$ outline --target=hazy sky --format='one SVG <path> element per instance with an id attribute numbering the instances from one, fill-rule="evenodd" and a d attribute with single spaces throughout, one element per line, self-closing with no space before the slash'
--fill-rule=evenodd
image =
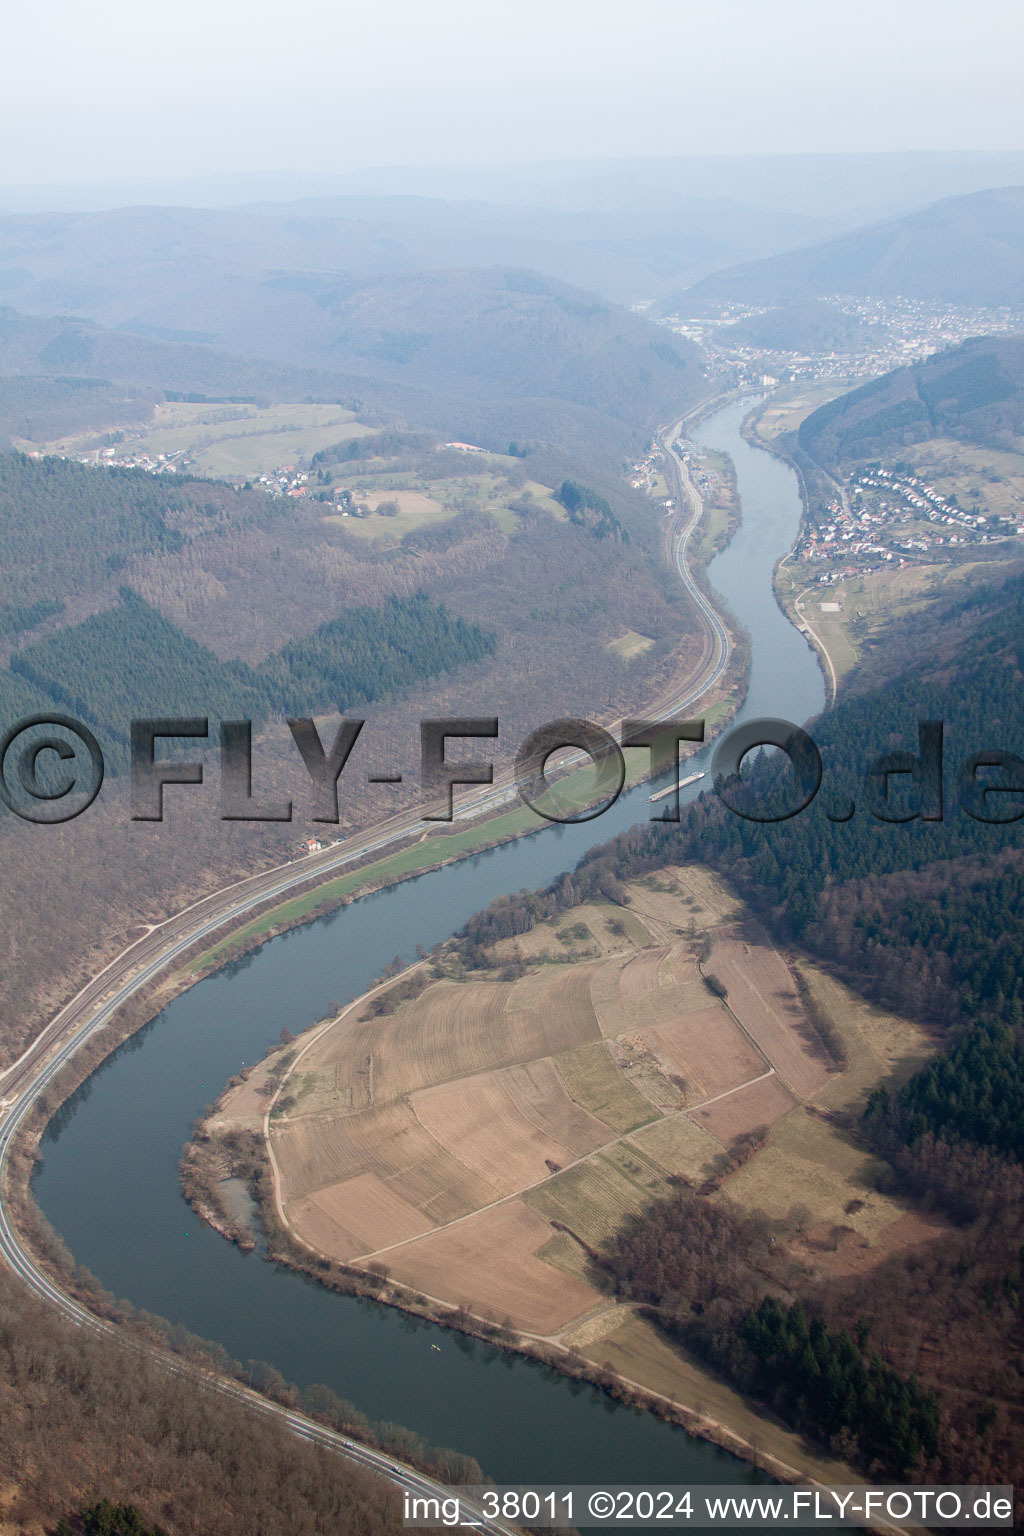
<path id="1" fill-rule="evenodd" d="M 0 184 L 270 169 L 340 171 L 365 165 L 710 153 L 928 149 L 1018 149 L 1024 144 L 1019 76 L 1024 28 L 1019 0 L 543 0 L 182 0 L 160 6 L 131 0 L 51 0 L 7 6 L 4 27 L 5 70 L 0 109 Z"/>

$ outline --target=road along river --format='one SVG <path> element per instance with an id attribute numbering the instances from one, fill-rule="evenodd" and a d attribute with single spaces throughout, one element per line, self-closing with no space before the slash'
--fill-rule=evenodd
<path id="1" fill-rule="evenodd" d="M 104 1063 L 54 1119 L 34 1187 L 44 1212 L 74 1254 L 110 1291 L 222 1344 L 234 1358 L 268 1360 L 291 1382 L 325 1382 L 372 1418 L 391 1420 L 474 1456 L 497 1481 L 717 1482 L 750 1480 L 750 1469 L 710 1446 L 535 1365 L 373 1303 L 342 1297 L 236 1248 L 199 1223 L 179 1192 L 175 1166 L 194 1119 L 243 1063 L 258 1058 L 285 1025 L 296 1034 L 326 1012 L 329 1001 L 362 992 L 397 952 L 410 960 L 417 943 L 432 947 L 500 893 L 546 883 L 576 862 L 585 850 L 653 813 L 644 785 L 592 822 L 548 829 L 368 897 L 278 939 L 186 992 Z M 710 567 L 709 579 L 751 636 L 751 678 L 740 719 L 770 715 L 801 722 L 823 706 L 823 684 L 814 654 L 777 607 L 771 589 L 772 568 L 795 540 L 801 511 L 795 477 L 783 464 L 744 442 L 739 429 L 746 405 L 726 406 L 694 431 L 699 443 L 733 455 L 744 516 L 738 536 Z M 686 768 L 688 773 L 708 766 L 703 754 Z M 687 800 L 703 786 L 699 782 L 681 793 Z"/>

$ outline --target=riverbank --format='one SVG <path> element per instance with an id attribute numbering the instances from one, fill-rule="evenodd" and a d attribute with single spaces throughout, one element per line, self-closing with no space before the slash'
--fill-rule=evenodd
<path id="1" fill-rule="evenodd" d="M 52 1114 L 99 1062 L 190 987 L 258 950 L 265 942 L 325 916 L 356 900 L 550 827 L 550 823 L 522 804 L 510 810 L 495 809 L 474 818 L 464 831 L 409 832 L 394 851 L 380 859 L 372 849 L 346 864 L 345 874 L 332 875 L 329 868 L 318 872 L 311 855 L 308 878 L 297 875 L 297 894 L 249 905 L 241 925 L 229 916 L 217 926 L 234 929 L 211 944 L 198 940 L 175 959 L 180 963 L 169 979 L 145 990 L 149 1005 L 140 1013 L 134 1008 L 132 1025 L 120 1034 L 110 1021 L 80 1059 L 89 1062 L 81 1074 L 69 1067 L 61 1071 L 59 1095 L 52 1084 L 45 1100 Z M 734 675 L 745 668 L 746 653 L 738 648 L 734 665 L 719 682 L 686 701 L 688 707 L 706 693 L 711 700 L 703 715 L 711 734 L 728 722 L 745 699 L 745 677 Z M 595 805 L 592 770 L 586 768 L 554 777 L 561 794 L 568 793 L 578 811 Z M 56 1047 L 52 1021 L 25 1050 L 23 1057 L 0 1073 L 0 1085 L 47 1041 L 42 1060 Z M 649 767 L 626 761 L 625 789 L 637 786 L 650 778 Z M 136 942 L 108 961 L 99 978 L 116 974 L 120 962 L 140 944 Z M 719 398 L 693 410 L 684 421 L 692 422 L 721 406 Z M 193 906 L 155 926 L 140 931 L 142 937 L 179 922 Z M 87 992 L 106 995 L 90 982 L 59 1011 L 58 1018 Z M 664 695 L 644 709 L 647 715 L 672 710 Z M 196 910 L 216 901 L 225 892 L 214 892 L 193 904 Z M 286 868 L 281 866 L 253 879 L 273 878 Z M 373 839 L 373 828 L 348 840 Z M 692 522 L 695 528 L 705 515 L 702 506 Z M 243 878 L 224 889 L 229 891 L 247 884 Z"/>
<path id="2" fill-rule="evenodd" d="M 88 982 L 4 1075 L 17 1094 L 0 1105 L 14 1133 L 3 1138 L 3 1194 L 17 1206 L 23 1225 L 35 1226 L 31 1176 L 39 1164 L 41 1137 L 60 1110 L 103 1063 L 192 987 L 254 954 L 270 939 L 307 925 L 361 898 L 548 828 L 549 824 L 524 805 L 509 810 L 498 808 L 461 830 L 412 834 L 382 859 L 369 850 L 340 875 L 303 868 L 289 878 L 300 889 L 283 899 L 271 892 L 263 902 L 250 902 L 241 925 L 230 916 L 205 922 L 202 935 L 184 949 L 181 941 L 172 946 L 174 969 L 160 963 L 161 929 L 188 934 L 187 912 L 141 932 L 132 947 L 112 958 L 98 978 Z M 743 702 L 743 679 L 735 677 L 744 660 L 739 652 L 730 671 L 704 688 L 706 720 L 712 731 L 726 722 Z M 585 808 L 593 803 L 594 787 L 585 768 L 562 777 L 559 787 Z M 90 1006 L 107 1015 L 100 1029 L 70 1031 L 74 1049 L 56 1026 L 65 1013 L 75 1023 Z M 685 681 L 646 709 L 647 714 L 685 707 L 672 701 L 689 683 Z M 650 770 L 636 760 L 627 766 L 627 787 L 648 779 Z M 285 866 L 255 878 L 267 884 L 290 882 Z M 220 892 L 197 901 L 194 911 L 215 910 Z M 46 1086 L 33 1094 L 33 1070 Z M 12 1232 L 12 1252 L 20 1251 Z M 217 928 L 230 930 L 217 938 Z M 213 927 L 213 943 L 205 935 Z"/>
<path id="3" fill-rule="evenodd" d="M 453 1307 L 397 1282 L 382 1264 L 377 1274 L 328 1260 L 299 1242 L 282 1223 L 273 1194 L 273 1176 L 264 1149 L 253 1147 L 250 1161 L 234 1164 L 238 1177 L 248 1165 L 250 1187 L 266 1248 L 265 1259 L 285 1265 L 328 1291 L 373 1302 L 427 1323 L 438 1325 L 493 1348 L 554 1370 L 569 1381 L 586 1384 L 626 1407 L 641 1410 L 745 1462 L 779 1482 L 829 1486 L 855 1486 L 863 1479 L 847 1465 L 804 1448 L 800 1436 L 771 1416 L 756 1409 L 693 1358 L 687 1360 L 686 1376 L 695 1390 L 692 1405 L 680 1402 L 677 1350 L 661 1337 L 656 1312 L 629 1303 L 612 1305 L 582 1331 L 579 1343 L 530 1336 L 463 1307 Z M 216 1194 L 191 1181 L 197 1166 L 186 1157 L 192 1207 L 200 1214 L 205 1204 L 218 1205 Z M 256 1247 L 255 1239 L 228 1222 L 217 1231 L 240 1246 Z M 660 1391 L 651 1378 L 666 1377 L 670 1358 L 671 1376 Z M 633 1332 L 627 1341 L 616 1337 L 624 1327 Z M 624 1373 L 629 1361 L 638 1372 L 635 1378 Z"/>
<path id="4" fill-rule="evenodd" d="M 517 838 L 455 872 L 453 867 L 350 905 L 326 921 L 302 926 L 237 966 L 222 968 L 173 1004 L 140 1051 L 124 1052 L 54 1127 L 36 1189 L 49 1216 L 105 1284 L 153 1311 L 182 1317 L 195 1332 L 225 1341 L 234 1355 L 269 1354 L 292 1380 L 332 1380 L 376 1414 L 438 1433 L 470 1450 L 496 1476 L 520 1477 L 524 1469 L 634 1476 L 643 1468 L 661 1477 L 680 1453 L 695 1480 L 706 1463 L 643 1423 L 590 1408 L 536 1371 L 484 1372 L 484 1360 L 437 1339 L 441 1355 L 428 1350 L 422 1335 L 383 1321 L 386 1312 L 324 1299 L 279 1268 L 243 1258 L 221 1239 L 192 1228 L 182 1243 L 180 1194 L 167 1180 L 166 1146 L 181 1145 L 202 1102 L 200 1078 L 222 1084 L 245 1059 L 256 1059 L 286 1023 L 298 1029 L 323 1013 L 328 997 L 360 994 L 400 948 L 408 955 L 415 939 L 436 943 L 502 891 L 537 888 L 575 864 L 588 848 L 651 814 L 644 794 L 635 791 L 598 823 L 559 828 L 543 839 Z M 754 684 L 743 711 L 804 719 L 818 707 L 820 685 L 804 644 L 783 620 L 769 593 L 770 570 L 780 548 L 789 548 L 797 514 L 791 489 L 762 470 L 736 436 L 732 409 L 711 434 L 742 458 L 741 491 L 751 525 L 714 565 L 714 587 L 752 625 Z M 105 1232 L 132 1232 L 131 1244 L 106 1242 Z"/>
<path id="5" fill-rule="evenodd" d="M 276 902 L 236 931 L 190 959 L 187 967 L 194 982 L 256 950 L 262 943 L 368 895 L 547 829 L 552 824 L 537 816 L 527 805 L 520 805 L 509 811 L 495 811 L 461 832 L 417 834 L 396 851 L 378 860 L 372 854 L 342 876 L 323 876 L 314 888 L 284 902 Z M 703 713 L 706 741 L 710 741 L 729 723 L 743 702 L 742 682 L 727 686 Z M 626 762 L 625 790 L 647 783 L 651 777 L 648 765 Z M 573 783 L 593 777 L 587 768 L 556 781 L 560 792 L 573 795 Z M 601 802 L 583 792 L 576 797 L 583 811 Z"/>
<path id="6" fill-rule="evenodd" d="M 409 983 L 417 974 L 415 967 L 405 980 L 384 982 L 344 1010 L 337 1020 L 314 1026 L 295 1042 L 288 1041 L 232 1083 L 202 1127 L 185 1160 L 189 1193 L 201 1208 L 219 1204 L 217 1184 L 227 1175 L 248 1180 L 270 1257 L 330 1289 L 370 1298 L 552 1366 L 578 1380 L 585 1379 L 632 1406 L 641 1406 L 770 1470 L 774 1476 L 811 1477 L 831 1483 L 857 1481 L 851 1470 L 802 1444 L 800 1437 L 747 1401 L 697 1361 L 661 1336 L 656 1314 L 608 1299 L 560 1334 L 536 1334 L 496 1320 L 501 1308 L 488 1312 L 425 1294 L 397 1277 L 381 1260 L 341 1262 L 303 1240 L 285 1212 L 278 1169 L 267 1153 L 270 1125 L 284 1126 L 295 1105 L 312 1088 L 306 1057 L 322 1038 L 328 1043 L 341 1026 L 392 1012 L 388 991 L 402 990 L 402 1039 L 411 1045 L 409 1009 L 416 1006 Z M 660 881 L 645 902 L 639 890 L 624 911 L 649 923 L 648 905 L 656 907 L 666 923 L 665 897 Z M 336 1043 L 323 1046 L 332 1061 L 340 1061 Z M 251 1132 L 245 1122 L 256 1116 L 263 1134 Z M 225 1143 L 239 1155 L 225 1167 Z M 453 970 L 442 951 L 437 969 Z M 850 1190 L 836 1196 L 840 1213 Z M 546 939 L 534 954 L 549 956 Z M 242 1236 L 237 1227 L 227 1226 L 236 1241 Z M 587 907 L 574 909 L 577 919 L 587 915 Z M 252 1246 L 253 1227 L 241 1239 Z M 509 1256 L 507 1273 L 515 1269 L 515 1256 Z M 572 1228 L 551 1223 L 572 1236 Z"/>
<path id="7" fill-rule="evenodd" d="M 820 669 L 826 689 L 826 707 L 833 707 L 837 698 L 839 674 L 825 643 L 803 614 L 794 590 L 790 590 L 781 577 L 802 533 L 809 506 L 808 490 L 801 465 L 777 439 L 762 436 L 757 427 L 772 402 L 768 396 L 743 421 L 741 431 L 745 441 L 755 448 L 767 452 L 793 472 L 797 480 L 802 508 L 801 524 L 792 548 L 779 559 L 773 572 L 772 589 L 780 609 L 795 629 L 807 639 Z"/>

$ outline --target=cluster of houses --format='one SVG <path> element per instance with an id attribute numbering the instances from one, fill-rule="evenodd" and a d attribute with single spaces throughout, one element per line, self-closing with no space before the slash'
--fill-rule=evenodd
<path id="1" fill-rule="evenodd" d="M 633 463 L 630 467 L 630 487 L 650 493 L 653 489 L 654 476 L 658 473 L 661 459 L 661 449 L 653 445 L 646 457 Z"/>
<path id="2" fill-rule="evenodd" d="M 119 467 L 140 469 L 154 475 L 173 474 L 191 467 L 193 461 L 188 458 L 184 450 L 154 455 L 124 452 L 110 446 L 73 454 L 74 461 L 88 467 Z M 69 458 L 68 454 L 51 452 L 44 450 L 31 450 L 27 456 L 36 460 L 48 457 Z"/>
<path id="3" fill-rule="evenodd" d="M 293 465 L 287 465 L 257 476 L 252 481 L 253 486 L 275 496 L 287 496 L 295 498 L 309 495 L 308 474 L 299 470 Z"/>
<path id="4" fill-rule="evenodd" d="M 694 445 L 680 440 L 676 444 L 676 449 L 686 465 L 691 481 L 704 501 L 716 499 L 722 483 L 722 478 L 717 471 L 708 467 Z"/>
<path id="5" fill-rule="evenodd" d="M 824 293 L 819 299 L 860 324 L 864 340 L 841 350 L 809 352 L 783 346 L 771 349 L 749 345 L 730 336 L 730 329 L 740 321 L 769 313 L 780 306 L 725 303 L 700 316 L 666 318 L 662 323 L 706 349 L 735 386 L 772 389 L 782 382 L 799 384 L 837 382 L 853 384 L 919 360 L 974 336 L 1018 333 L 1024 326 L 1024 313 L 1008 308 L 983 308 L 933 303 L 897 296 L 886 298 Z"/>
<path id="6" fill-rule="evenodd" d="M 831 501 L 818 521 L 808 525 L 795 551 L 800 559 L 828 562 L 832 568 L 819 574 L 820 584 L 827 584 L 855 572 L 879 568 L 882 563 L 906 563 L 906 559 L 942 546 L 947 547 L 989 542 L 1024 532 L 1024 523 L 1011 518 L 998 518 L 963 508 L 915 474 L 875 467 L 857 472 L 851 479 L 848 496 Z"/>
<path id="7" fill-rule="evenodd" d="M 655 477 L 659 474 L 663 456 L 661 448 L 653 444 L 646 457 L 633 463 L 630 467 L 630 485 L 632 489 L 642 491 L 649 495 L 655 494 Z M 661 504 L 667 512 L 675 509 L 676 504 L 674 498 L 663 498 Z"/>
<path id="8" fill-rule="evenodd" d="M 128 452 L 110 446 L 73 454 L 74 461 L 86 466 L 118 467 L 139 469 L 154 475 L 165 475 L 188 471 L 194 467 L 195 461 L 189 458 L 185 449 L 154 455 L 141 452 Z M 287 465 L 252 478 L 251 485 L 272 495 L 296 498 L 310 495 L 309 475 L 293 465 Z M 28 456 L 35 459 L 52 456 L 67 458 L 67 454 L 53 454 L 39 450 L 32 450 Z"/>

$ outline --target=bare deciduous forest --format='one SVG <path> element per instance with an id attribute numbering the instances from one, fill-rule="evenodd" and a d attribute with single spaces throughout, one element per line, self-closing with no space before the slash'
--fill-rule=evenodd
<path id="1" fill-rule="evenodd" d="M 36 546 L 71 491 L 81 508 L 81 538 L 107 552 L 93 568 L 81 561 L 64 610 L 7 638 L 14 669 L 0 672 L 12 720 L 54 700 L 43 691 L 51 677 L 63 688 L 79 652 L 62 663 L 60 646 L 93 644 L 93 627 L 119 604 L 122 587 L 144 599 L 182 638 L 210 648 L 226 665 L 214 689 L 225 710 L 234 687 L 243 718 L 256 697 L 230 664 L 260 668 L 272 652 L 305 643 L 313 630 L 357 609 L 411 601 L 419 591 L 494 642 L 492 653 L 410 686 L 386 686 L 380 699 L 348 709 L 368 722 L 341 785 L 342 833 L 419 802 L 419 720 L 426 716 L 498 715 L 502 729 L 493 753 L 496 766 L 508 765 L 522 739 L 542 721 L 572 715 L 614 715 L 695 665 L 701 652 L 695 620 L 665 566 L 647 499 L 610 487 L 622 524 L 633 531 L 629 546 L 525 504 L 510 534 L 483 510 L 462 512 L 383 551 L 324 521 L 324 504 L 287 502 L 192 480 L 166 488 L 144 474 L 14 458 L 7 486 L 8 501 L 23 506 L 25 485 L 39 507 L 20 543 L 17 518 L 5 527 L 12 561 L 24 560 L 26 601 L 35 599 Z M 13 1060 L 58 1004 L 138 929 L 204 893 L 295 851 L 310 810 L 306 772 L 279 713 L 253 739 L 257 793 L 294 799 L 294 823 L 223 823 L 216 810 L 216 701 L 202 697 L 192 707 L 212 719 L 205 786 L 168 799 L 162 825 L 131 822 L 123 778 L 109 777 L 98 802 L 78 820 L 56 827 L 28 826 L 4 811 L 0 823 L 7 872 L 1 897 L 0 983 L 8 1002 L 0 1059 Z M 166 714 L 167 704 L 118 682 L 118 669 L 135 667 L 131 649 L 93 657 L 90 665 L 117 702 L 115 711 Z M 627 628 L 649 635 L 656 643 L 635 662 L 624 663 L 607 645 Z M 402 788 L 367 786 L 368 772 L 401 771 Z M 96 716 L 99 739 L 113 723 L 112 763 L 123 726 Z M 64 935 L 59 953 L 49 941 L 51 920 Z M 141 521 L 126 515 L 138 488 Z M 338 724 L 328 716 L 320 730 L 326 740 Z M 122 524 L 132 529 L 127 546 L 117 543 Z"/>
<path id="2" fill-rule="evenodd" d="M 129 1370 L 121 1350 L 59 1319 L 4 1270 L 0 1270 L 0 1409 L 4 1430 L 0 1445 L 0 1527 L 39 1536 L 88 1501 L 104 1498 L 133 1504 L 172 1536 L 237 1536 L 240 1531 L 290 1532 L 298 1536 L 318 1536 L 327 1531 L 372 1536 L 402 1529 L 398 1494 L 381 1480 L 299 1440 L 278 1425 L 218 1397 L 200 1392 L 190 1377 L 175 1377 L 143 1356 L 132 1359 Z"/>

